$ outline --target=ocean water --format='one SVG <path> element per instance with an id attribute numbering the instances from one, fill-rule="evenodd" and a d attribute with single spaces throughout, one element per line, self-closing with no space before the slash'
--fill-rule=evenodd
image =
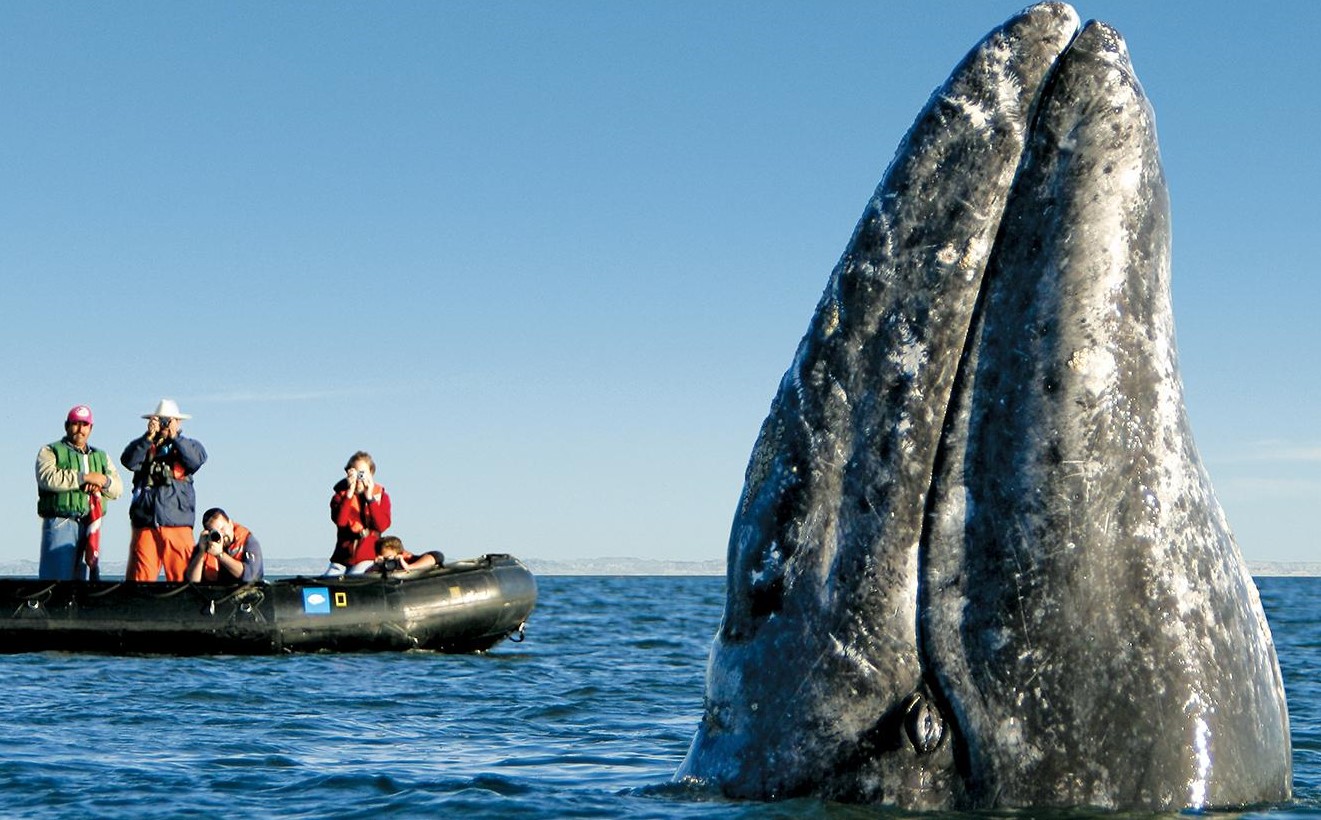
<path id="1" fill-rule="evenodd" d="M 100 657 L 48 653 L 0 656 L 7 695 L 0 706 L 0 817 L 360 817 L 857 818 L 900 815 L 803 799 L 776 804 L 740 803 L 666 783 L 685 753 L 699 719 L 707 651 L 723 608 L 723 579 L 708 577 L 542 577 L 540 603 L 522 644 L 505 643 L 483 656 L 447 656 L 427 653 L 195 658 Z M 1251 814 L 1256 817 L 1321 817 L 1321 628 L 1315 615 L 1321 578 L 1259 578 L 1288 688 L 1294 745 L 1296 802 Z"/>

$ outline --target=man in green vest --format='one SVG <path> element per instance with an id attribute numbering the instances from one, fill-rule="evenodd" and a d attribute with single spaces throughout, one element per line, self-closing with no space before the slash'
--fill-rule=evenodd
<path id="1" fill-rule="evenodd" d="M 72 407 L 66 417 L 64 438 L 42 448 L 37 455 L 36 474 L 38 494 L 38 513 L 42 519 L 42 533 L 39 575 L 41 579 L 62 580 L 85 580 L 96 565 L 96 547 L 101 501 L 119 498 L 123 485 L 114 465 L 104 452 L 87 444 L 93 424 L 92 412 L 85 404 Z"/>

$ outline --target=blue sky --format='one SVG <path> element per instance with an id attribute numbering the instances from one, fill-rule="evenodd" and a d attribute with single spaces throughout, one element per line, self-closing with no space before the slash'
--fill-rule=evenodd
<path id="1" fill-rule="evenodd" d="M 328 492 L 354 449 L 371 450 L 395 504 L 395 530 L 409 546 L 463 556 L 502 550 L 545 560 L 622 555 L 688 560 L 722 558 L 752 441 L 834 264 L 908 125 L 965 52 L 1020 4 L 949 2 L 180 3 L 156 2 L 0 4 L 0 261 L 5 289 L 0 366 L 7 387 L 0 440 L 0 516 L 11 525 L 0 559 L 36 558 L 39 531 L 31 464 L 73 403 L 90 403 L 97 416 L 92 441 L 117 456 L 161 396 L 177 398 L 212 458 L 196 478 L 200 504 L 223 506 L 257 533 L 273 558 L 329 555 Z M 1321 486 L 1318 231 L 1321 4 L 1309 2 L 1172 4 L 1119 0 L 1076 7 L 1119 28 L 1155 108 L 1173 204 L 1175 316 L 1188 404 L 1198 444 L 1248 560 L 1316 560 Z M 127 553 L 127 504 L 112 504 L 104 548 L 114 560 Z"/>

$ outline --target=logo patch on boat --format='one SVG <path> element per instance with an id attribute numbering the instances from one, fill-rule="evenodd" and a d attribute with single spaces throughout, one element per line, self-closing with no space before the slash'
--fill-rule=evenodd
<path id="1" fill-rule="evenodd" d="M 330 600 L 329 589 L 324 587 L 308 587 L 303 589 L 303 602 L 305 614 L 330 614 Z"/>

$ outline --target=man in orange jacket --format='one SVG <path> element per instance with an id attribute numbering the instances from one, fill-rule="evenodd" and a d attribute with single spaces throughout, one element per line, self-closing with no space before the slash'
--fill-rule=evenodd
<path id="1" fill-rule="evenodd" d="M 202 515 L 204 530 L 195 547 L 186 571 L 187 580 L 194 583 L 248 583 L 262 580 L 264 569 L 260 543 L 247 528 L 231 519 L 222 508 L 210 508 Z"/>
<path id="2" fill-rule="evenodd" d="M 182 581 L 194 543 L 195 503 L 193 475 L 206 460 L 207 454 L 201 443 L 181 435 L 181 422 L 191 417 L 180 412 L 177 403 L 169 399 L 162 399 L 154 412 L 143 416 L 148 421 L 145 435 L 129 443 L 121 456 L 122 465 L 134 473 L 132 498 L 129 508 L 130 520 L 133 527 L 126 579 L 132 581 L 155 581 L 163 566 L 166 581 Z"/>

